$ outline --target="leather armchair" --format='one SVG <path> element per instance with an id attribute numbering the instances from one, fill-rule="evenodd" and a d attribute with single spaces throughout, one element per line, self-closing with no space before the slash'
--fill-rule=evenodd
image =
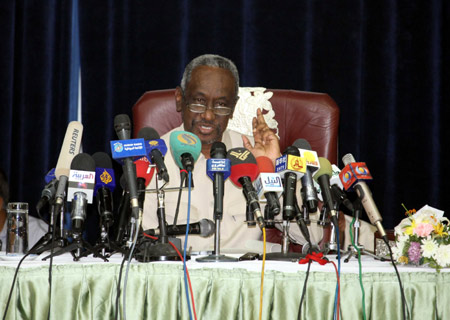
<path id="1" fill-rule="evenodd" d="M 275 119 L 278 123 L 281 151 L 283 151 L 297 139 L 302 138 L 306 139 L 319 156 L 325 157 L 332 163 L 337 164 L 337 158 L 339 115 L 339 109 L 334 100 L 326 94 L 291 90 L 266 89 L 274 93 L 270 101 L 275 112 Z M 161 136 L 182 123 L 181 114 L 176 111 L 175 102 L 175 89 L 148 91 L 143 94 L 133 107 L 134 136 L 143 127 L 153 127 Z"/>

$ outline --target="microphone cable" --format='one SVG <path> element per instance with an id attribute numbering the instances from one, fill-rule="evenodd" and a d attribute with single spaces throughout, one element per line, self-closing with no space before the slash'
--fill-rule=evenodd
<path id="1" fill-rule="evenodd" d="M 115 303 L 116 303 L 115 315 L 114 319 L 117 320 L 118 320 L 119 309 L 120 297 L 121 292 L 120 291 L 120 286 L 122 275 L 123 268 L 124 264 L 127 259 L 127 257 L 125 254 L 124 257 L 122 260 L 122 262 L 119 271 L 119 275 L 117 287 L 116 299 Z"/>
<path id="2" fill-rule="evenodd" d="M 300 320 L 301 318 L 301 314 L 302 306 L 304 299 L 306 291 L 306 287 L 309 276 L 311 262 L 314 261 L 318 262 L 321 265 L 332 264 L 336 272 L 337 284 L 338 289 L 337 292 L 338 307 L 340 304 L 340 278 L 336 264 L 332 261 L 330 261 L 325 257 L 323 257 L 323 253 L 321 252 L 318 253 L 313 251 L 313 252 L 307 254 L 305 258 L 299 260 L 298 264 L 304 264 L 308 263 L 308 266 L 306 274 L 300 303 L 299 308 L 297 319 Z M 337 314 L 339 320 L 339 311 Z"/>
<path id="3" fill-rule="evenodd" d="M 402 308 L 403 318 L 404 320 L 409 319 L 411 318 L 405 295 L 403 286 L 401 280 L 401 278 L 394 260 L 392 250 L 389 243 L 387 236 L 383 236 L 382 238 L 387 246 L 389 250 L 390 258 L 392 264 L 394 268 L 398 279 L 400 290 L 402 301 Z"/>
<path id="4" fill-rule="evenodd" d="M 185 181 L 186 176 L 187 175 L 183 174 L 181 179 L 180 180 L 180 184 L 178 196 L 177 203 L 176 207 L 175 212 L 174 218 L 173 225 L 177 226 L 177 222 L 179 211 L 180 205 L 183 185 Z M 187 171 L 183 169 L 180 169 L 180 173 L 187 173 Z"/>
<path id="5" fill-rule="evenodd" d="M 10 290 L 4 313 L 3 316 L 3 320 L 5 320 L 8 311 L 9 305 L 11 299 L 15 284 L 18 273 L 19 270 L 22 263 L 25 259 L 27 257 L 31 254 L 31 252 L 27 252 L 20 260 L 16 268 Z"/>
<path id="6" fill-rule="evenodd" d="M 260 295 L 260 301 L 259 320 L 263 319 L 262 318 L 263 302 L 263 294 L 264 274 L 266 257 L 266 228 L 264 227 L 262 228 L 263 238 L 263 252 L 262 267 L 261 276 Z"/>
<path id="7" fill-rule="evenodd" d="M 189 227 L 190 219 L 191 197 L 191 187 L 192 173 L 190 170 L 188 173 L 188 200 L 187 217 L 186 230 L 184 246 L 183 259 L 184 280 L 185 284 L 185 288 L 186 296 L 190 319 L 192 320 L 192 314 L 188 288 L 186 260 L 186 255 L 188 239 Z"/>
<path id="8" fill-rule="evenodd" d="M 340 244 L 339 233 L 338 219 L 335 219 L 334 224 L 336 232 L 337 252 L 338 265 L 337 272 L 337 276 L 338 280 L 336 286 L 335 298 L 334 309 L 334 317 L 332 317 L 336 320 L 339 320 L 340 299 L 340 286 L 339 281 L 340 277 L 341 263 Z"/>
<path id="9" fill-rule="evenodd" d="M 303 286 L 301 298 L 299 308 L 297 320 L 301 320 L 301 314 L 302 306 L 305 296 L 307 283 L 309 276 L 310 272 L 310 268 L 312 261 L 312 259 L 309 259 L 305 279 Z"/>
<path id="10" fill-rule="evenodd" d="M 59 214 L 61 213 L 56 211 L 58 210 L 54 210 L 53 214 L 55 215 L 53 220 L 54 224 L 52 233 L 51 248 L 50 254 L 49 271 L 48 284 L 49 282 L 49 301 L 51 302 L 52 290 L 52 276 L 53 256 L 55 244 L 57 220 L 58 212 Z M 47 318 L 49 320 L 50 318 L 51 307 L 51 303 L 50 304 L 49 302 L 49 306 Z M 65 211 L 65 205 L 63 205 L 59 207 L 61 208 L 64 213 Z M 55 206 L 56 209 L 60 206 Z"/>
<path id="11" fill-rule="evenodd" d="M 194 315 L 195 320 L 197 320 L 194 298 L 190 276 L 187 268 L 186 267 L 186 272 L 189 285 L 189 289 L 190 291 Z M 177 247 L 170 241 L 169 242 L 169 243 L 174 249 L 177 253 L 181 260 L 184 261 L 183 256 L 179 251 Z M 149 235 L 144 232 L 143 234 L 144 236 L 154 240 L 156 240 L 159 238 L 154 236 Z"/>
<path id="12" fill-rule="evenodd" d="M 366 320 L 365 303 L 365 292 L 362 280 L 362 273 L 361 256 L 361 252 L 357 245 L 355 243 L 353 235 L 353 226 L 356 220 L 356 216 L 354 215 L 353 214 L 353 218 L 350 224 L 349 231 L 351 242 L 353 246 L 357 252 L 358 263 L 359 269 L 359 279 L 362 295 L 362 302 L 363 320 Z"/>
<path id="13" fill-rule="evenodd" d="M 136 229 L 134 231 L 134 238 L 129 252 L 126 270 L 125 273 L 123 292 L 123 316 L 124 320 L 126 320 L 126 294 L 128 278 L 129 271 L 132 259 L 138 236 L 138 231 L 140 227 L 142 219 L 142 210 L 140 210 L 139 215 L 139 217 L 136 223 L 130 225 L 133 229 L 133 225 Z M 133 234 L 133 230 L 131 230 L 131 234 Z"/>

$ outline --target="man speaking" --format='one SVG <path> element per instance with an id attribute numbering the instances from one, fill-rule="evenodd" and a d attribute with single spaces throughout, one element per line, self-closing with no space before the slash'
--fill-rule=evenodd
<path id="1" fill-rule="evenodd" d="M 175 131 L 186 131 L 191 132 L 198 136 L 201 141 L 201 153 L 195 164 L 195 169 L 192 174 L 195 187 L 192 191 L 190 213 L 190 222 L 197 222 L 204 218 L 213 219 L 214 202 L 212 181 L 206 174 L 206 160 L 210 158 L 211 145 L 217 141 L 223 142 L 228 150 L 234 147 L 244 147 L 251 151 L 255 157 L 266 156 L 273 160 L 280 156 L 279 142 L 277 137 L 272 130 L 268 127 L 259 109 L 253 120 L 253 138 L 244 136 L 227 128 L 228 122 L 232 117 L 238 99 L 239 81 L 239 75 L 236 66 L 229 59 L 216 55 L 202 55 L 192 60 L 185 69 L 181 83 L 175 90 L 176 110 L 181 113 L 183 121 L 181 126 L 172 130 L 161 137 L 169 145 L 171 133 Z M 260 240 L 262 231 L 257 227 L 249 228 L 246 223 L 246 202 L 241 189 L 236 187 L 227 179 L 225 183 L 224 202 L 224 211 L 221 226 L 221 248 L 229 250 L 236 249 L 243 251 L 249 251 L 245 247 L 248 240 Z M 157 203 L 155 194 L 147 193 L 145 203 L 143 229 L 158 228 L 158 221 L 156 213 Z M 169 151 L 164 159 L 169 173 L 170 181 L 165 187 L 171 187 L 175 188 L 180 186 L 180 170 Z M 178 192 L 165 192 L 165 209 L 167 224 L 173 224 L 178 197 Z M 212 237 L 204 238 L 197 236 L 189 236 L 188 245 L 195 251 L 213 250 L 214 242 Z M 177 224 L 186 224 L 188 199 L 188 191 L 183 191 L 180 203 Z M 155 178 L 147 188 L 155 189 Z"/>

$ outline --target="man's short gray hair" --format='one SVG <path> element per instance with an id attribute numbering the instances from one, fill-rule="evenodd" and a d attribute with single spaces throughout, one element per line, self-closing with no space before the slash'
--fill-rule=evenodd
<path id="1" fill-rule="evenodd" d="M 235 80 L 235 88 L 236 96 L 238 95 L 239 87 L 239 74 L 237 68 L 234 63 L 230 60 L 224 57 L 217 55 L 210 54 L 206 54 L 197 57 L 192 60 L 186 67 L 181 81 L 181 88 L 184 94 L 187 84 L 191 78 L 192 72 L 196 67 L 200 66 L 204 66 L 217 67 L 229 70 L 232 74 Z"/>

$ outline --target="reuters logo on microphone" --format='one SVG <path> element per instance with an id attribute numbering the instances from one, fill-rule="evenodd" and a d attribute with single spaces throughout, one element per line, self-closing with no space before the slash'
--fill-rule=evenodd
<path id="1" fill-rule="evenodd" d="M 109 184 L 108 183 L 112 182 L 112 178 L 110 174 L 105 170 L 104 171 L 100 176 L 100 180 L 105 184 Z"/>
<path id="2" fill-rule="evenodd" d="M 197 143 L 197 139 L 193 136 L 189 134 L 184 133 L 177 135 L 177 140 L 184 144 L 189 145 L 194 145 Z"/>

